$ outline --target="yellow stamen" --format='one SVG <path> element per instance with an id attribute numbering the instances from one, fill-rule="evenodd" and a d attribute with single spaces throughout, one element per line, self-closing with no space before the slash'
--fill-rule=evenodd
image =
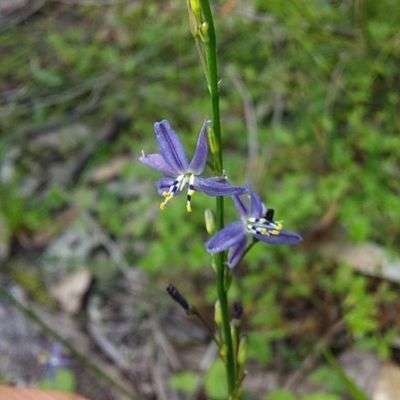
<path id="1" fill-rule="evenodd" d="M 163 192 L 163 194 L 162 194 L 165 198 L 164 202 L 160 204 L 160 209 L 163 210 L 164 210 L 168 201 L 172 199 L 173 195 L 173 193 L 167 192 Z"/>
<path id="2" fill-rule="evenodd" d="M 277 225 L 277 229 L 279 230 L 283 229 L 283 221 L 275 221 L 273 222 Z"/>
<path id="3" fill-rule="evenodd" d="M 195 191 L 194 188 L 195 175 L 188 173 L 184 174 L 178 176 L 170 187 L 168 191 L 163 191 L 162 195 L 165 199 L 160 205 L 160 210 L 164 210 L 167 204 L 174 196 L 178 191 L 182 192 L 188 182 L 189 184 L 187 195 L 186 206 L 187 212 L 192 212 L 191 205 L 191 198 Z"/>
<path id="4" fill-rule="evenodd" d="M 45 364 L 49 358 L 50 355 L 48 351 L 44 350 L 38 355 L 37 359 L 39 364 Z"/>
<path id="5" fill-rule="evenodd" d="M 195 193 L 194 186 L 194 176 L 192 173 L 189 178 L 189 184 L 187 194 L 186 206 L 187 212 L 191 212 L 192 211 L 191 206 L 191 199 L 194 193 Z"/>

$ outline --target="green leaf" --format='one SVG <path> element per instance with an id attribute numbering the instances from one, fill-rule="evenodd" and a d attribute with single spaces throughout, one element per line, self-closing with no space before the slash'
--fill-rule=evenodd
<path id="1" fill-rule="evenodd" d="M 226 381 L 225 367 L 221 360 L 217 360 L 217 361 L 213 363 L 209 370 L 207 372 L 205 380 L 205 387 L 207 395 L 207 398 L 218 399 L 227 399 L 228 395 Z"/>
<path id="2" fill-rule="evenodd" d="M 287 390 L 277 390 L 269 393 L 264 399 L 265 400 L 296 400 L 296 396 L 291 392 Z"/>
<path id="3" fill-rule="evenodd" d="M 172 389 L 177 390 L 184 392 L 188 394 L 194 394 L 197 388 L 198 384 L 198 375 L 193 372 L 189 371 L 186 371 L 174 374 L 169 381 L 169 384 Z"/>
<path id="4" fill-rule="evenodd" d="M 49 389 L 62 391 L 69 392 L 75 392 L 76 386 L 76 379 L 73 373 L 69 369 L 65 368 L 60 368 L 55 371 L 53 379 L 48 378 L 44 379 L 39 382 L 38 387 L 42 389 Z"/>
<path id="5" fill-rule="evenodd" d="M 339 400 L 342 398 L 338 396 L 333 394 L 330 394 L 322 392 L 317 392 L 315 393 L 309 394 L 302 397 L 302 400 Z"/>
<path id="6" fill-rule="evenodd" d="M 343 381 L 339 375 L 331 366 L 323 365 L 312 372 L 309 378 L 310 382 L 323 384 L 326 387 L 331 391 L 335 393 L 342 393 L 344 389 Z"/>
<path id="7" fill-rule="evenodd" d="M 62 76 L 54 71 L 53 71 L 49 69 L 40 67 L 40 66 L 37 60 L 32 60 L 30 66 L 31 64 L 31 71 L 32 75 L 35 79 L 36 80 L 41 83 L 50 86 L 59 86 L 62 84 L 64 80 Z"/>
<path id="8" fill-rule="evenodd" d="M 346 388 L 354 400 L 369 400 L 365 393 L 361 391 L 350 377 L 346 373 L 341 366 L 337 361 L 329 349 L 325 349 L 324 356 L 329 364 L 333 367 L 337 374 L 341 377 Z"/>

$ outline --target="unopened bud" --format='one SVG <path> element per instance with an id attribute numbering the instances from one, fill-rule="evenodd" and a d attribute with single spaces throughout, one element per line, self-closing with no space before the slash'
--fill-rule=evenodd
<path id="1" fill-rule="evenodd" d="M 186 299 L 180 293 L 177 289 L 176 287 L 175 287 L 171 284 L 169 284 L 166 289 L 168 293 L 171 297 L 173 299 L 178 303 L 181 305 L 181 306 L 186 312 L 190 312 L 191 307 L 188 303 Z"/>
<path id="2" fill-rule="evenodd" d="M 187 0 L 187 4 L 189 19 L 189 27 L 192 34 L 195 38 L 199 36 L 199 28 L 202 22 L 201 19 L 201 14 L 200 1 L 198 0 Z"/>
<path id="3" fill-rule="evenodd" d="M 209 41 L 209 35 L 208 33 L 209 25 L 207 22 L 203 22 L 200 26 L 200 27 L 199 31 L 201 40 L 205 43 L 208 43 Z"/>
<path id="4" fill-rule="evenodd" d="M 237 359 L 237 362 L 239 366 L 243 366 L 245 364 L 247 357 L 248 341 L 248 337 L 245 335 L 244 335 L 240 338 L 239 343 Z"/>
<path id="5" fill-rule="evenodd" d="M 215 138 L 215 133 L 211 124 L 208 124 L 207 127 L 207 136 L 210 149 L 211 153 L 214 155 L 220 154 L 219 153 L 219 147 L 220 149 L 216 136 Z"/>
<path id="6" fill-rule="evenodd" d="M 191 9 L 195 17 L 198 24 L 200 25 L 201 23 L 201 7 L 200 0 L 189 0 L 189 6 Z"/>
<path id="7" fill-rule="evenodd" d="M 241 317 L 243 313 L 243 308 L 240 302 L 236 301 L 235 301 L 233 305 L 234 311 L 232 322 L 233 327 L 237 329 L 238 328 L 240 328 L 241 324 Z"/>
<path id="8" fill-rule="evenodd" d="M 239 301 L 235 301 L 233 305 L 234 310 L 234 314 L 233 318 L 238 320 L 241 319 L 243 313 L 243 309 L 242 305 Z"/>
<path id="9" fill-rule="evenodd" d="M 218 328 L 222 326 L 222 314 L 221 309 L 220 302 L 217 300 L 215 304 L 214 317 L 215 322 Z"/>
<path id="10" fill-rule="evenodd" d="M 228 350 L 226 345 L 224 344 L 220 346 L 219 350 L 219 354 L 222 360 L 225 361 L 227 357 Z"/>
<path id="11" fill-rule="evenodd" d="M 206 209 L 205 212 L 205 221 L 206 229 L 209 235 L 211 236 L 215 234 L 216 230 L 216 224 L 215 217 L 211 209 Z"/>

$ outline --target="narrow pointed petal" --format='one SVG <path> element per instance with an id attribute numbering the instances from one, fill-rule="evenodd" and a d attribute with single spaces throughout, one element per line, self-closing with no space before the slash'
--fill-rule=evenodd
<path id="1" fill-rule="evenodd" d="M 232 199 L 237 210 L 241 218 L 247 218 L 248 214 L 248 210 L 246 205 L 244 201 L 238 196 L 233 194 Z"/>
<path id="2" fill-rule="evenodd" d="M 218 253 L 238 244 L 246 238 L 246 230 L 242 222 L 243 221 L 237 221 L 228 225 L 220 231 L 205 243 L 205 247 L 209 253 Z"/>
<path id="3" fill-rule="evenodd" d="M 272 235 L 268 236 L 259 234 L 254 235 L 257 239 L 266 243 L 275 244 L 296 244 L 303 240 L 301 236 L 299 234 L 292 232 L 284 230 L 280 230 L 279 235 Z"/>
<path id="4" fill-rule="evenodd" d="M 140 161 L 147 166 L 165 174 L 171 176 L 175 176 L 179 175 L 179 172 L 166 163 L 163 157 L 159 154 L 150 154 L 148 155 L 144 155 L 139 158 Z"/>
<path id="5" fill-rule="evenodd" d="M 227 183 L 219 182 L 215 180 L 196 177 L 194 184 L 194 190 L 197 191 L 203 192 L 210 196 L 217 196 L 236 195 L 240 195 L 246 193 L 247 189 L 243 187 L 233 186 Z"/>
<path id="6" fill-rule="evenodd" d="M 209 180 L 222 183 L 227 183 L 227 177 L 223 175 L 221 176 L 215 176 L 207 178 L 207 180 Z"/>
<path id="7" fill-rule="evenodd" d="M 189 165 L 187 155 L 183 146 L 177 135 L 173 130 L 167 120 L 162 120 L 164 121 L 154 123 L 154 129 L 157 137 L 157 141 L 159 148 L 160 152 L 167 164 L 169 164 L 171 168 L 175 169 L 180 174 L 184 173 L 188 171 Z"/>
<path id="8" fill-rule="evenodd" d="M 200 132 L 194 156 L 190 164 L 189 169 L 194 175 L 200 175 L 203 171 L 207 160 L 208 150 L 208 146 L 206 133 L 207 127 L 208 122 L 206 121 L 203 126 Z"/>
<path id="9" fill-rule="evenodd" d="M 161 178 L 155 182 L 155 186 L 157 187 L 159 196 L 160 195 L 163 195 L 164 192 L 168 192 L 171 186 L 174 184 L 175 180 L 174 178 Z M 180 192 L 181 191 L 177 190 L 174 195 L 178 195 Z"/>
<path id="10" fill-rule="evenodd" d="M 63 345 L 59 342 L 55 342 L 54 344 L 51 352 L 51 356 L 55 358 L 53 359 L 59 359 L 62 355 L 63 349 Z"/>
<path id="11" fill-rule="evenodd" d="M 247 245 L 247 237 L 245 236 L 238 244 L 230 249 L 228 255 L 228 265 L 231 269 L 232 268 L 238 264 L 238 263 L 242 258 L 244 253 L 245 253 Z"/>
<path id="12" fill-rule="evenodd" d="M 265 208 L 262 203 L 260 197 L 252 190 L 250 185 L 248 181 L 246 181 L 246 186 L 249 192 L 250 196 L 250 201 L 251 207 L 249 216 L 254 217 L 259 217 L 263 215 L 263 211 Z"/>

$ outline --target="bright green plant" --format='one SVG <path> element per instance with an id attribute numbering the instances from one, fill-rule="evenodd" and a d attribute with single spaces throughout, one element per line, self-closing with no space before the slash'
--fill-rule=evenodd
<path id="1" fill-rule="evenodd" d="M 234 314 L 231 320 L 228 302 L 228 293 L 232 278 L 232 270 L 258 241 L 274 244 L 295 244 L 302 240 L 300 235 L 284 230 L 282 222 L 273 220 L 274 210 L 266 208 L 247 181 L 245 187 L 231 186 L 224 173 L 222 135 L 220 111 L 216 37 L 212 12 L 208 0 L 190 0 L 188 4 L 190 30 L 195 40 L 210 96 L 212 120 L 204 123 L 199 135 L 195 152 L 190 163 L 181 141 L 166 120 L 153 124 L 160 153 L 155 154 L 143 154 L 140 161 L 146 165 L 170 177 L 161 179 L 156 182 L 159 194 L 165 197 L 159 208 L 164 210 L 169 202 L 187 188 L 186 211 L 192 213 L 192 198 L 196 192 L 202 192 L 210 196 L 216 196 L 215 217 L 211 210 L 207 209 L 205 215 L 206 231 L 212 236 L 205 244 L 206 249 L 211 255 L 211 264 L 215 272 L 217 299 L 215 310 L 216 334 L 205 324 L 218 347 L 220 357 L 225 368 L 226 386 L 210 384 L 208 391 L 213 391 L 218 387 L 218 393 L 211 393 L 212 397 L 227 397 L 232 400 L 239 399 L 242 392 L 242 383 L 245 377 L 244 365 L 247 357 L 248 338 L 240 333 L 240 321 L 243 311 L 240 303 L 234 303 Z M 224 201 L 223 196 L 231 196 L 241 220 L 225 226 Z M 204 323 L 204 319 L 194 307 L 188 303 L 173 285 L 169 285 L 167 289 L 169 294 L 189 313 L 195 314 Z M 213 158 L 212 169 L 215 177 L 205 179 L 200 177 L 203 173 L 207 160 L 209 147 Z M 250 204 L 246 203 L 239 197 L 246 193 Z M 248 245 L 248 237 L 252 238 L 252 243 Z"/>

